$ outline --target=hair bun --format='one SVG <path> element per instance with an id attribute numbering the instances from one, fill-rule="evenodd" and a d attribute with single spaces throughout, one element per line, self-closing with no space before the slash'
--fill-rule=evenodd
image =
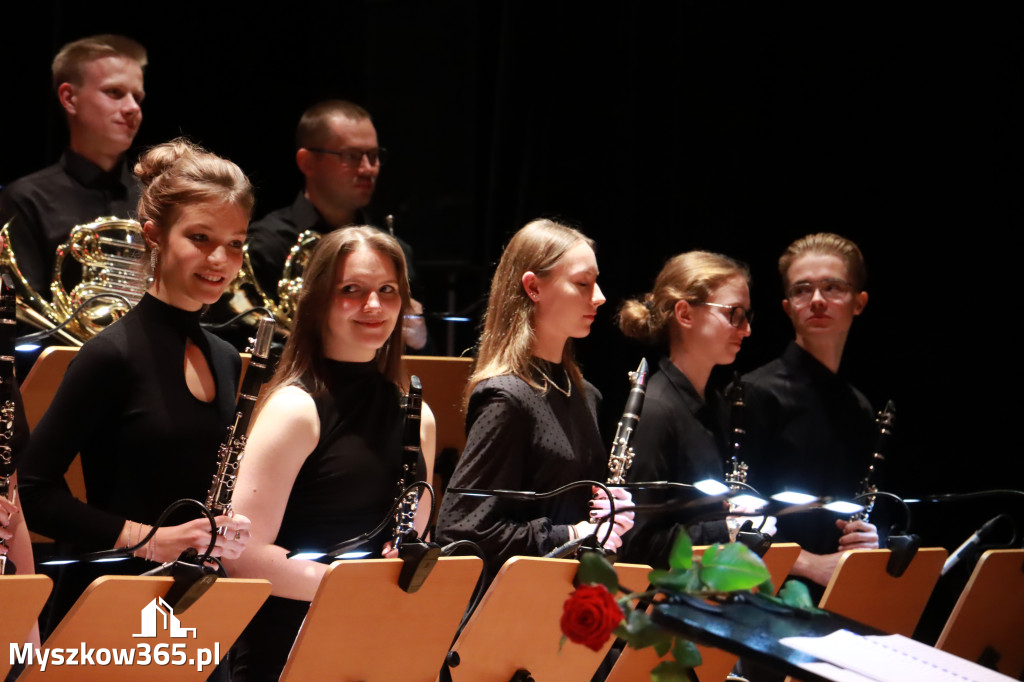
<path id="1" fill-rule="evenodd" d="M 200 154 L 207 153 L 201 147 L 184 138 L 177 138 L 168 142 L 154 146 L 141 156 L 134 168 L 134 173 L 139 179 L 143 186 L 148 186 L 157 178 L 169 170 L 184 158 L 193 158 Z"/>

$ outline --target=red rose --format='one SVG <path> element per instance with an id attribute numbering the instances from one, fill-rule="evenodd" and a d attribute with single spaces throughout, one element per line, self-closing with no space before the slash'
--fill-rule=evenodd
<path id="1" fill-rule="evenodd" d="M 577 588 L 566 601 L 560 623 L 562 632 L 567 638 L 576 643 L 585 645 L 595 651 L 600 651 L 617 625 L 624 619 L 622 610 L 604 585 L 584 585 Z"/>

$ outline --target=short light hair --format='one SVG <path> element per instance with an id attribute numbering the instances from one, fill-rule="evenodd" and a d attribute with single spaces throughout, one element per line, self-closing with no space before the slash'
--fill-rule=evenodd
<path id="1" fill-rule="evenodd" d="M 796 259 L 808 254 L 836 256 L 845 263 L 849 280 L 857 292 L 863 291 L 866 284 L 867 274 L 863 255 L 857 244 L 850 240 L 834 233 L 818 233 L 805 236 L 791 243 L 779 260 L 779 269 L 784 290 L 788 291 L 789 285 L 788 272 Z"/>
<path id="2" fill-rule="evenodd" d="M 83 66 L 88 63 L 105 57 L 120 56 L 136 62 L 143 70 L 148 62 L 147 53 L 144 47 L 134 39 L 110 33 L 83 38 L 64 45 L 53 60 L 51 69 L 54 89 L 58 89 L 65 82 L 80 86 L 83 79 Z"/>
<path id="3" fill-rule="evenodd" d="M 323 147 L 328 143 L 331 132 L 329 124 L 332 118 L 341 116 L 354 121 L 372 120 L 368 111 L 362 107 L 349 101 L 336 99 L 319 102 L 307 109 L 301 116 L 296 132 L 296 148 L 304 148 Z"/>

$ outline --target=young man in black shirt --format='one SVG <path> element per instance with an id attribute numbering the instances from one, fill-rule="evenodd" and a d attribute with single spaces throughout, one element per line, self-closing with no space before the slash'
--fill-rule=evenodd
<path id="1" fill-rule="evenodd" d="M 148 61 L 145 49 L 133 39 L 114 35 L 98 35 L 74 41 L 61 49 L 52 63 L 53 82 L 59 102 L 65 113 L 70 135 L 69 146 L 56 164 L 11 183 L 0 196 L 0 225 L 9 223 L 9 236 L 19 269 L 36 292 L 48 298 L 56 249 L 67 237 L 73 227 L 104 216 L 133 217 L 140 193 L 125 156 L 142 122 L 141 102 L 144 98 L 143 69 Z"/>
<path id="2" fill-rule="evenodd" d="M 780 259 L 779 267 L 786 293 L 782 306 L 792 323 L 797 336 L 781 357 L 743 377 L 746 388 L 744 417 L 747 436 L 743 449 L 750 468 L 750 482 L 766 496 L 788 489 L 849 500 L 867 469 L 875 432 L 872 409 L 866 398 L 837 373 L 852 322 L 867 305 L 863 256 L 855 243 L 835 234 L 813 234 L 793 242 Z M 791 573 L 825 586 L 845 550 L 878 548 L 877 528 L 866 521 L 835 520 L 835 514 L 822 511 L 779 517 L 776 541 L 797 541 L 803 549 Z"/>

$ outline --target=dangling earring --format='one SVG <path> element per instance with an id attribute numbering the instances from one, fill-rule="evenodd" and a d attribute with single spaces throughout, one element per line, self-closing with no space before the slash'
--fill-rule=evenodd
<path id="1" fill-rule="evenodd" d="M 159 261 L 159 257 L 160 249 L 159 245 L 155 245 L 151 248 L 150 263 L 150 273 L 147 279 L 147 286 L 152 286 L 155 280 L 155 276 Z"/>

